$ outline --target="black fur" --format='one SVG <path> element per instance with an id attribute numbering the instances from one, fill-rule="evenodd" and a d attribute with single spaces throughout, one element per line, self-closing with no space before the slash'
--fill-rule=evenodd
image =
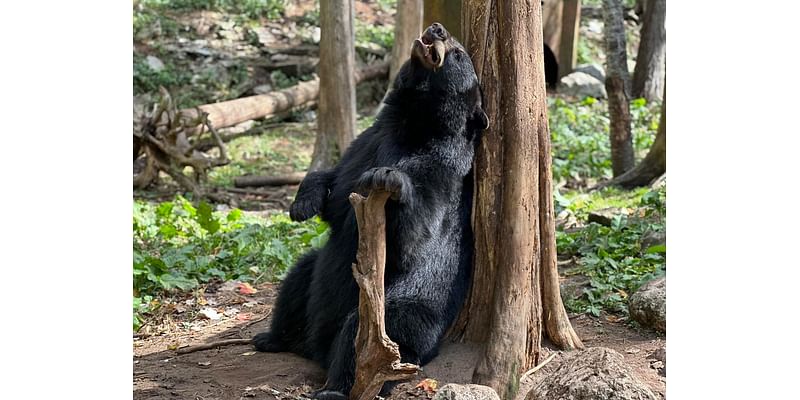
<path id="1" fill-rule="evenodd" d="M 559 80 L 558 72 L 559 70 L 558 62 L 553 52 L 548 45 L 545 44 L 543 49 L 545 69 L 545 78 L 547 86 L 552 89 L 555 89 Z"/>
<path id="2" fill-rule="evenodd" d="M 473 240 L 470 222 L 472 187 L 471 169 L 475 147 L 480 132 L 489 125 L 482 107 L 480 87 L 470 59 L 461 44 L 450 38 L 444 64 L 435 71 L 413 56 L 401 69 L 374 125 L 356 137 L 334 169 L 309 174 L 301 184 L 290 213 L 292 219 L 301 220 L 319 213 L 331 226 L 330 239 L 322 249 L 306 254 L 292 269 L 282 284 L 273 314 L 271 330 L 254 336 L 253 343 L 261 351 L 290 351 L 318 361 L 329 370 L 325 388 L 313 394 L 316 399 L 345 399 L 354 380 L 354 343 L 358 320 L 358 288 L 352 276 L 351 267 L 357 252 L 358 234 L 355 217 L 347 196 L 355 190 L 366 194 L 373 189 L 386 189 L 394 194 L 387 204 L 386 310 L 386 327 L 389 337 L 399 344 L 403 361 L 424 365 L 437 355 L 439 344 L 446 330 L 456 317 L 465 298 L 471 274 Z"/>

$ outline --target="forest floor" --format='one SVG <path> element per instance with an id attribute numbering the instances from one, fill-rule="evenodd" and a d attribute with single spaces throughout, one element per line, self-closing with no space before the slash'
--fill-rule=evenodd
<path id="1" fill-rule="evenodd" d="M 160 321 L 159 335 L 135 338 L 133 342 L 133 399 L 203 399 L 207 400 L 270 399 L 301 399 L 324 384 L 326 372 L 315 363 L 290 353 L 260 353 L 249 344 L 231 345 L 179 355 L 176 350 L 196 345 L 231 339 L 247 339 L 267 329 L 271 310 L 277 293 L 278 285 L 267 283 L 256 287 L 256 293 L 246 295 L 237 292 L 235 286 L 225 285 L 207 289 L 202 301 L 195 297 L 185 300 L 183 309 L 174 310 Z M 659 374 L 654 353 L 666 346 L 665 336 L 644 330 L 635 329 L 611 316 L 596 318 L 582 314 L 571 316 L 572 324 L 587 347 L 609 347 L 622 354 L 636 376 L 649 386 L 660 398 L 665 398 L 666 378 Z M 445 343 L 442 348 L 440 355 L 425 367 L 418 378 L 399 385 L 393 390 L 390 399 L 420 399 L 431 398 L 432 394 L 417 386 L 422 379 L 431 378 L 437 381 L 440 387 L 447 383 L 469 383 L 480 350 L 478 346 L 464 343 Z M 192 310 L 204 302 L 223 312 L 217 320 L 211 320 Z M 523 398 L 532 383 L 529 379 L 522 382 L 519 399 Z M 543 347 L 543 358 L 556 349 L 547 341 Z M 542 369 L 536 373 L 547 373 Z"/>
<path id="2" fill-rule="evenodd" d="M 312 362 L 290 353 L 258 353 L 247 343 L 182 354 L 176 352 L 189 346 L 229 339 L 247 339 L 266 329 L 279 284 L 270 282 L 254 284 L 256 291 L 242 290 L 233 283 L 214 281 L 189 291 L 173 291 L 152 301 L 159 303 L 133 337 L 133 398 L 138 399 L 297 399 L 322 386 L 325 380 L 325 371 Z M 181 106 L 188 107 L 259 93 L 265 87 L 278 89 L 308 78 L 316 61 L 314 27 L 318 22 L 313 0 L 291 1 L 280 18 L 255 23 L 224 11 L 162 9 L 149 7 L 150 1 L 134 1 L 134 50 L 134 117 L 154 103 L 158 85 L 167 87 Z M 309 164 L 315 135 L 314 108 L 295 111 L 277 121 L 255 121 L 232 128 L 252 133 L 227 144 L 232 163 L 211 171 L 207 185 L 230 197 L 228 204 L 215 204 L 215 209 L 223 212 L 235 207 L 263 217 L 287 211 L 298 186 L 233 189 L 233 178 L 244 175 L 277 175 L 304 171 Z M 619 312 L 602 311 L 593 316 L 586 312 L 570 314 L 572 323 L 585 345 L 608 347 L 621 353 L 636 375 L 663 399 L 667 380 L 652 354 L 666 347 L 665 335 L 636 327 Z M 563 188 L 584 189 L 598 179 L 594 171 L 605 167 L 594 154 L 604 154 L 586 132 L 603 137 L 603 117 L 595 118 L 593 114 L 605 105 L 569 100 L 567 105 L 555 107 L 570 128 L 561 133 L 551 121 L 556 153 L 560 142 L 573 146 L 588 142 L 585 148 L 569 148 L 570 170 L 554 163 L 554 171 L 564 176 L 581 175 L 581 179 L 570 179 Z M 433 378 L 440 384 L 469 382 L 480 349 L 474 345 L 448 342 L 417 379 L 394 388 L 391 398 L 430 398 L 433 394 L 415 386 L 424 378 Z M 373 62 L 388 51 L 375 43 L 386 43 L 394 21 L 389 1 L 356 1 L 358 55 L 360 64 Z M 586 211 L 577 204 L 614 203 L 577 192 L 557 201 L 559 232 L 584 228 Z M 358 85 L 359 132 L 374 122 L 373 112 L 388 83 L 381 80 Z M 602 62 L 601 26 L 596 19 L 581 22 L 581 62 Z M 134 192 L 135 199 L 153 204 L 174 199 L 182 191 L 165 175 L 155 187 Z M 580 297 L 589 285 L 586 276 L 566 270 L 577 265 L 574 257 L 559 263 L 564 280 L 562 287 L 570 286 Z M 575 169 L 579 157 L 586 158 L 586 170 Z M 520 396 L 526 395 L 531 379 L 522 382 Z M 555 349 L 545 341 L 542 357 Z M 295 56 L 284 49 L 304 49 L 305 53 Z M 641 137 L 651 137 L 655 129 L 651 125 Z M 643 114 L 643 119 L 657 120 L 658 114 Z M 638 204 L 641 191 L 630 200 Z M 647 149 L 648 143 L 638 144 L 637 149 Z M 536 374 L 546 373 L 556 362 Z"/>

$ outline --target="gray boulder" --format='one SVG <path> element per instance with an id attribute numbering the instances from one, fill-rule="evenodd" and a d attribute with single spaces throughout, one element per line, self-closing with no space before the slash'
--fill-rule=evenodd
<path id="1" fill-rule="evenodd" d="M 609 207 L 590 212 L 587 217 L 587 222 L 594 222 L 606 226 L 611 226 L 613 221 L 616 216 L 621 215 L 627 215 L 629 214 L 627 210 L 613 207 Z"/>
<path id="2" fill-rule="evenodd" d="M 164 63 L 158 58 L 154 56 L 150 55 L 149 54 L 146 58 L 146 62 L 149 68 L 154 71 L 158 72 L 162 71 L 165 67 Z"/>
<path id="3" fill-rule="evenodd" d="M 645 327 L 649 327 L 662 332 L 666 332 L 666 275 L 645 284 L 630 297 L 628 306 L 630 317 Z"/>
<path id="4" fill-rule="evenodd" d="M 587 97 L 602 98 L 606 98 L 607 95 L 604 83 L 595 77 L 585 72 L 575 71 L 561 78 L 557 88 L 558 92 L 565 95 L 583 98 Z"/>
<path id="5" fill-rule="evenodd" d="M 573 72 L 582 72 L 592 76 L 599 80 L 601 82 L 605 83 L 605 72 L 602 66 L 599 64 L 593 63 L 595 64 L 583 64 L 576 66 Z"/>
<path id="6" fill-rule="evenodd" d="M 565 354 L 563 360 L 557 368 L 542 375 L 534 375 L 534 384 L 526 396 L 526 400 L 546 399 L 551 400 L 654 400 L 658 399 L 648 386 L 635 377 L 630 369 L 625 363 L 622 355 L 611 349 L 600 347 L 595 347 L 579 351 L 572 351 Z"/>
<path id="7" fill-rule="evenodd" d="M 661 347 L 647 357 L 654 360 L 651 364 L 651 368 L 656 369 L 661 376 L 666 376 L 666 347 Z"/>
<path id="8" fill-rule="evenodd" d="M 648 231 L 642 236 L 641 243 L 641 248 L 644 250 L 656 245 L 666 245 L 666 231 Z"/>
<path id="9" fill-rule="evenodd" d="M 474 384 L 467 384 L 463 385 L 459 384 L 447 384 L 437 390 L 433 400 L 500 400 L 499 396 L 491 387 Z"/>

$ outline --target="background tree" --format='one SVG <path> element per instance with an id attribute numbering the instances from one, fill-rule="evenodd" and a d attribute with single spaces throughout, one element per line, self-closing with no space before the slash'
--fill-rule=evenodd
<path id="1" fill-rule="evenodd" d="M 617 186 L 628 189 L 636 187 L 649 185 L 653 181 L 663 175 L 666 171 L 666 88 L 664 84 L 663 95 L 663 101 L 660 120 L 655 140 L 644 159 L 635 167 L 627 172 L 597 187 L 612 186 Z"/>
<path id="2" fill-rule="evenodd" d="M 550 144 L 546 104 L 540 3 L 520 0 L 497 1 L 495 8 L 480 0 L 467 0 L 464 4 L 464 44 L 470 53 L 485 94 L 484 106 L 491 122 L 476 156 L 475 171 L 476 194 L 473 217 L 476 246 L 475 267 L 470 295 L 458 320 L 451 331 L 451 337 L 487 343 L 473 374 L 473 382 L 490 385 L 505 399 L 515 398 L 521 373 L 536 363 L 540 352 L 541 334 L 544 327 L 553 342 L 565 349 L 583 347 L 571 326 L 561 300 L 556 264 Z"/>
<path id="3" fill-rule="evenodd" d="M 461 41 L 463 38 L 461 19 L 462 11 L 462 0 L 425 0 L 424 6 L 423 26 L 428 26 L 434 22 L 438 22 L 444 25 L 447 29 L 449 33 Z"/>
<path id="4" fill-rule="evenodd" d="M 345 150 L 354 137 L 356 126 L 356 104 L 355 81 L 353 74 L 355 63 L 354 36 L 354 7 L 353 0 L 320 1 L 320 58 L 319 62 L 320 94 L 317 117 L 318 131 L 309 171 L 314 171 L 332 166 L 337 156 Z"/>
<path id="5" fill-rule="evenodd" d="M 577 62 L 581 4 L 581 0 L 563 0 L 562 15 L 561 34 L 559 48 L 559 79 L 573 71 Z"/>
<path id="6" fill-rule="evenodd" d="M 666 47 L 665 13 L 666 5 L 666 0 L 646 0 L 643 10 L 641 33 L 641 38 L 638 50 L 637 59 L 632 82 L 632 94 L 633 98 L 643 97 L 649 101 L 660 100 L 663 90 L 665 71 Z"/>
<path id="7" fill-rule="evenodd" d="M 605 85 L 608 96 L 608 105 L 610 121 L 610 139 L 613 177 L 617 177 L 632 168 L 634 163 L 631 128 L 631 118 L 629 106 L 630 81 L 627 63 L 626 44 L 622 4 L 620 0 L 603 0 L 603 10 L 605 29 L 604 37 L 606 54 L 606 68 L 607 74 Z"/>

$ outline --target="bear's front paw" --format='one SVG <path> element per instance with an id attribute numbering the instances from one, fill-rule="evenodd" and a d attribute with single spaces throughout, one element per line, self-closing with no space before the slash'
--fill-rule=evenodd
<path id="1" fill-rule="evenodd" d="M 298 222 L 307 220 L 320 212 L 321 208 L 321 201 L 305 199 L 297 199 L 291 204 L 289 213 L 291 219 Z"/>
<path id="2" fill-rule="evenodd" d="M 355 190 L 364 195 L 368 195 L 372 190 L 383 190 L 391 193 L 391 198 L 402 203 L 406 202 L 410 199 L 412 186 L 411 181 L 407 174 L 397 169 L 388 167 L 377 167 L 364 172 L 356 183 Z"/>
<path id="3" fill-rule="evenodd" d="M 278 341 L 273 339 L 270 332 L 263 332 L 254 336 L 251 342 L 258 351 L 265 352 L 280 352 L 284 351 L 282 344 Z"/>

